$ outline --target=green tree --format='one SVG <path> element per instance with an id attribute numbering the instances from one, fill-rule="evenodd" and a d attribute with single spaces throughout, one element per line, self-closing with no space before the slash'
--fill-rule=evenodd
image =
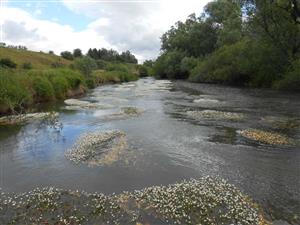
<path id="1" fill-rule="evenodd" d="M 76 58 L 84 56 L 83 55 L 81 49 L 77 48 L 73 50 L 73 57 Z"/>
<path id="2" fill-rule="evenodd" d="M 68 51 L 63 51 L 62 53 L 61 51 L 61 56 L 66 59 L 69 60 L 73 60 L 74 58 L 72 53 Z"/>
<path id="3" fill-rule="evenodd" d="M 85 57 L 79 58 L 78 57 L 75 61 L 75 68 L 76 68 L 80 71 L 86 76 L 90 76 L 93 70 L 97 69 L 97 64 L 95 60 L 90 57 L 86 56 Z"/>

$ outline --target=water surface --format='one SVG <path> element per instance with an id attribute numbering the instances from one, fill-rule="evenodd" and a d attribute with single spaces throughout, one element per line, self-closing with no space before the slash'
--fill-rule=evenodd
<path id="1" fill-rule="evenodd" d="M 265 90 L 244 89 L 212 85 L 162 81 L 148 78 L 128 83 L 102 86 L 93 90 L 80 99 L 107 106 L 106 109 L 71 109 L 60 103 L 55 107 L 59 112 L 59 126 L 37 121 L 21 126 L 6 126 L 0 128 L 0 187 L 7 192 L 21 192 L 28 191 L 36 187 L 51 186 L 68 189 L 77 189 L 91 192 L 116 193 L 126 190 L 132 190 L 154 185 L 174 183 L 183 179 L 196 178 L 207 175 L 220 176 L 237 186 L 262 205 L 265 211 L 272 220 L 278 220 L 296 224 L 300 222 L 300 153 L 299 149 L 300 127 L 300 95 L 286 94 Z M 110 165 L 95 167 L 72 163 L 63 154 L 71 148 L 78 137 L 87 132 L 113 130 L 123 130 L 127 134 L 129 148 L 126 157 Z M 253 128 L 281 133 L 293 140 L 295 144 L 288 146 L 272 146 L 258 143 L 241 137 L 238 130 Z M 201 119 L 190 118 L 186 112 L 196 110 L 214 110 L 244 114 L 244 119 L 235 121 L 217 118 Z M 136 107 L 144 111 L 140 116 L 128 118 L 114 118 L 110 116 L 129 106 Z"/>

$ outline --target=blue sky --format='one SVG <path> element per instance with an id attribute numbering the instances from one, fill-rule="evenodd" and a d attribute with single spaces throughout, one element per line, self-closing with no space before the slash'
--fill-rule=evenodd
<path id="1" fill-rule="evenodd" d="M 57 55 L 62 51 L 68 50 L 71 51 L 76 48 L 80 48 L 85 52 L 90 48 L 112 48 L 119 51 L 129 50 L 135 54 L 141 63 L 144 59 L 151 59 L 157 57 L 160 52 L 160 36 L 179 20 L 184 20 L 192 13 L 200 14 L 208 0 L 186 0 L 182 1 L 170 0 L 56 0 L 44 1 L 32 0 L 2 0 L 2 7 L 0 10 L 0 22 L 2 30 L 1 37 L 3 42 L 10 44 L 27 46 L 30 50 L 45 51 L 53 50 Z"/>
<path id="2" fill-rule="evenodd" d="M 16 1 L 8 1 L 7 4 L 8 7 L 13 7 L 22 9 L 26 11 L 35 16 L 35 18 L 45 20 L 51 20 L 57 22 L 61 24 L 69 25 L 73 27 L 75 31 L 79 31 L 85 29 L 86 27 L 93 19 L 87 16 L 75 13 L 69 9 L 64 5 L 62 1 L 33 1 L 20 0 Z"/>

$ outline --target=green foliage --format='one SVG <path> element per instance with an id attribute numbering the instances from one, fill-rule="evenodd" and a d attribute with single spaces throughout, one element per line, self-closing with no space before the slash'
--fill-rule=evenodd
<path id="1" fill-rule="evenodd" d="M 298 80 L 296 67 L 294 62 L 300 59 L 300 4 L 294 0 L 262 1 L 243 0 L 239 1 L 231 0 L 215 0 L 210 2 L 205 6 L 203 14 L 198 17 L 194 14 L 190 15 L 185 22 L 178 22 L 167 31 L 161 38 L 161 46 L 162 52 L 153 65 L 154 76 L 161 78 L 180 79 L 189 77 L 189 80 L 197 82 L 210 82 L 258 87 L 272 87 L 274 82 L 276 87 L 281 89 L 288 86 L 287 84 L 293 81 L 297 84 Z M 289 69 L 292 64 L 294 69 Z"/>
<path id="2" fill-rule="evenodd" d="M 139 65 L 138 67 L 139 75 L 140 77 L 144 77 L 149 76 L 149 74 L 148 67 L 144 65 Z"/>
<path id="3" fill-rule="evenodd" d="M 97 64 L 95 60 L 90 57 L 86 56 L 81 58 L 76 59 L 74 64 L 76 69 L 77 68 L 80 71 L 86 76 L 90 76 L 93 70 L 97 69 Z"/>
<path id="4" fill-rule="evenodd" d="M 91 89 L 96 87 L 96 83 L 94 79 L 92 78 L 88 78 L 86 81 L 86 83 L 87 87 Z"/>
<path id="5" fill-rule="evenodd" d="M 155 77 L 174 79 L 182 79 L 187 78 L 188 74 L 186 71 L 182 71 L 181 68 L 181 62 L 185 56 L 186 55 L 182 52 L 178 51 L 169 51 L 164 54 L 161 55 L 156 61 L 153 67 Z"/>
<path id="6" fill-rule="evenodd" d="M 15 75 L 10 71 L 1 69 L 0 74 L 0 113 L 7 112 L 13 112 L 16 110 L 20 110 L 31 102 L 31 98 L 30 93 L 26 87 L 22 86 L 19 81 L 18 77 Z"/>
<path id="7" fill-rule="evenodd" d="M 61 51 L 61 56 L 65 59 L 69 60 L 73 60 L 74 58 L 73 54 L 71 52 L 67 51 L 63 51 L 62 53 Z"/>
<path id="8" fill-rule="evenodd" d="M 52 84 L 54 90 L 55 96 L 58 99 L 64 99 L 66 96 L 68 89 L 69 91 L 69 87 L 68 80 L 64 77 L 59 75 L 55 75 L 55 76 L 50 77 L 50 80 Z"/>
<path id="9" fill-rule="evenodd" d="M 77 48 L 78 49 L 74 49 L 73 52 L 73 57 L 76 58 L 84 56 L 83 55 L 81 49 Z"/>
<path id="10" fill-rule="evenodd" d="M 113 83 L 126 82 L 133 81 L 138 79 L 138 75 L 136 74 L 124 71 L 120 71 L 114 70 L 115 71 L 110 71 L 96 70 L 98 71 L 94 71 L 93 75 L 92 75 L 97 85 L 105 83 Z"/>
<path id="11" fill-rule="evenodd" d="M 27 63 L 23 63 L 22 68 L 25 69 L 32 69 L 32 64 L 29 62 L 25 62 Z"/>
<path id="12" fill-rule="evenodd" d="M 294 62 L 294 63 L 288 71 L 284 76 L 283 79 L 278 81 L 274 83 L 274 87 L 277 89 L 283 90 L 294 91 L 300 91 L 300 59 Z"/>
<path id="13" fill-rule="evenodd" d="M 100 49 L 93 48 L 95 49 L 89 49 L 87 55 L 88 56 L 96 60 L 102 60 L 112 62 L 116 62 L 131 63 L 136 64 L 137 62 L 137 60 L 133 54 L 129 51 L 122 52 L 120 55 L 117 51 L 116 51 L 112 49 L 109 50 L 104 48 Z"/>
<path id="14" fill-rule="evenodd" d="M 33 87 L 34 93 L 35 98 L 39 100 L 37 101 L 45 101 L 54 100 L 54 90 L 52 85 L 48 79 L 46 77 L 42 76 L 30 76 Z"/>
<path id="15" fill-rule="evenodd" d="M 102 60 L 96 60 L 97 68 L 100 69 L 105 69 L 108 63 L 106 61 Z"/>
<path id="16" fill-rule="evenodd" d="M 7 68 L 16 68 L 17 66 L 17 64 L 10 59 L 8 58 L 2 58 L 4 59 L 0 59 L 0 67 Z"/>

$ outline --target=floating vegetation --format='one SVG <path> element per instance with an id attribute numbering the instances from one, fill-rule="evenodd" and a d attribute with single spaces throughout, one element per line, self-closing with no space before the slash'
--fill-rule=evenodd
<path id="1" fill-rule="evenodd" d="M 281 117 L 269 116 L 265 116 L 267 117 L 262 117 L 261 120 L 263 122 L 267 122 L 267 123 L 272 125 L 274 128 L 275 129 L 287 132 L 295 130 L 300 128 L 300 120 L 296 118 Z"/>
<path id="2" fill-rule="evenodd" d="M 274 145 L 286 145 L 290 144 L 290 142 L 288 138 L 280 134 L 276 133 L 270 132 L 255 129 L 251 129 L 247 130 L 239 131 L 242 136 L 252 140 L 267 144 Z"/>
<path id="3" fill-rule="evenodd" d="M 134 116 L 140 115 L 140 114 L 144 111 L 135 107 L 124 107 L 122 108 L 121 108 L 123 112 L 127 115 Z"/>
<path id="4" fill-rule="evenodd" d="M 131 192 L 124 192 L 118 195 L 112 195 L 108 196 L 96 193 L 92 194 L 76 191 L 69 191 L 52 188 L 36 189 L 32 191 L 12 196 L 7 195 L 3 193 L 0 196 L 0 223 L 5 224 L 121 224 L 206 224 L 204 225 L 222 224 L 260 225 L 262 220 L 258 209 L 249 198 L 232 185 L 228 184 L 224 179 L 205 177 L 198 180 L 185 181 L 167 186 L 155 186 Z"/>
<path id="5" fill-rule="evenodd" d="M 204 110 L 200 111 L 188 111 L 186 112 L 188 116 L 192 117 L 194 119 L 217 119 L 234 120 L 240 120 L 244 118 L 244 115 L 240 113 L 228 112 L 212 110 Z"/>
<path id="6" fill-rule="evenodd" d="M 104 116 L 104 119 L 107 120 L 120 120 L 127 119 L 133 117 L 135 117 L 141 115 L 143 112 L 143 110 L 135 107 L 122 107 L 121 110 L 121 112 L 119 112 Z"/>
<path id="7" fill-rule="evenodd" d="M 12 115 L 8 116 L 0 117 L 0 125 L 9 125 L 20 124 L 29 122 L 37 120 L 53 120 L 57 118 L 59 114 L 56 112 L 44 112 L 42 113 L 30 113 L 26 114 Z"/>
<path id="8" fill-rule="evenodd" d="M 212 99 L 200 98 L 202 99 L 197 99 L 193 100 L 194 103 L 209 104 L 216 104 L 220 102 L 220 101 L 216 99 Z"/>
<path id="9" fill-rule="evenodd" d="M 78 139 L 75 144 L 74 147 L 66 152 L 65 156 L 72 161 L 76 163 L 85 163 L 91 166 L 112 164 L 113 162 L 117 161 L 122 153 L 127 147 L 127 142 L 126 137 L 124 132 L 118 131 L 107 131 L 105 132 L 97 132 L 85 134 Z"/>
<path id="10" fill-rule="evenodd" d="M 103 104 L 93 103 L 86 101 L 75 99 L 68 99 L 63 102 L 67 105 L 66 108 L 66 109 L 71 110 L 88 109 L 94 109 L 98 108 L 103 109 L 111 108 L 111 105 Z"/>

